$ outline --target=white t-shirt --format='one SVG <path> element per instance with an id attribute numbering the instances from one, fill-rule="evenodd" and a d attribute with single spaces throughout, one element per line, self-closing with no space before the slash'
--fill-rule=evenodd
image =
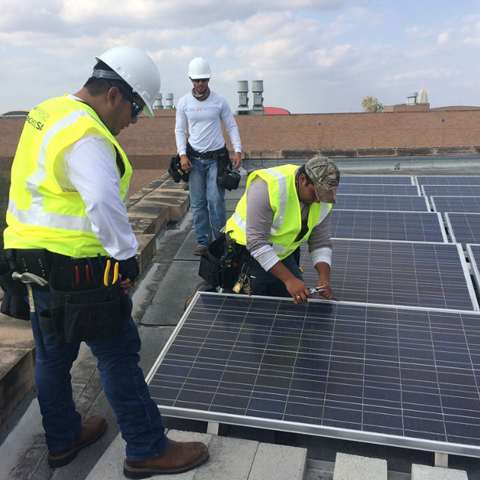
<path id="1" fill-rule="evenodd" d="M 235 152 L 241 152 L 242 150 L 238 127 L 227 102 L 224 97 L 211 91 L 209 97 L 203 101 L 199 101 L 190 93 L 180 98 L 177 106 L 175 134 L 176 138 L 178 154 L 182 155 L 186 154 L 187 136 L 187 128 L 190 136 L 188 141 L 194 150 L 202 152 L 214 151 L 223 148 L 225 144 L 221 121 L 225 124 L 226 131 L 230 138 Z"/>

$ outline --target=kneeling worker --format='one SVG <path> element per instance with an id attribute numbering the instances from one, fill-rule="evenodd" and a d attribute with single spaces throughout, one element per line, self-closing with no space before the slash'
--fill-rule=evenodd
<path id="1" fill-rule="evenodd" d="M 226 232 L 239 245 L 246 247 L 239 259 L 239 278 L 234 290 L 243 290 L 254 295 L 291 296 L 298 305 L 312 296 L 304 281 L 294 254 L 302 243 L 307 242 L 312 260 L 319 277 L 316 286 L 323 287 L 322 296 L 328 299 L 332 299 L 332 290 L 329 282 L 332 251 L 332 245 L 330 237 L 330 213 L 332 206 L 336 201 L 336 189 L 341 175 L 335 164 L 326 157 L 315 157 L 302 166 L 288 165 L 256 171 L 250 174 L 245 193 L 239 202 L 234 213 L 226 225 Z"/>

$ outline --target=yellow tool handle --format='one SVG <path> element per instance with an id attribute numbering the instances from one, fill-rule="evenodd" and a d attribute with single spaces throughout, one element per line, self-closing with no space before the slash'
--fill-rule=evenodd
<path id="1" fill-rule="evenodd" d="M 114 272 L 112 284 L 115 284 L 118 279 L 119 269 L 119 262 L 116 262 L 114 268 Z"/>
<path id="2" fill-rule="evenodd" d="M 104 285 L 107 286 L 108 286 L 108 278 L 111 265 L 111 261 L 109 258 L 107 261 L 105 270 L 104 275 Z"/>

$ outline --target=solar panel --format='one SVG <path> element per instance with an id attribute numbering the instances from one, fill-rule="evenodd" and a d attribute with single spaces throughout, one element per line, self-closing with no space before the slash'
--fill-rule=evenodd
<path id="1" fill-rule="evenodd" d="M 380 184 L 413 185 L 414 183 L 413 177 L 409 176 L 383 176 L 369 175 L 365 176 L 359 175 L 341 175 L 341 184 L 347 183 L 364 184 Z"/>
<path id="2" fill-rule="evenodd" d="M 418 185 L 480 185 L 480 176 L 417 176 L 416 178 Z"/>
<path id="3" fill-rule="evenodd" d="M 465 250 L 466 244 L 470 243 L 473 244 L 480 243 L 480 214 L 476 213 L 451 213 L 445 213 L 445 218 L 450 236 L 453 243 L 461 243 Z"/>
<path id="4" fill-rule="evenodd" d="M 456 185 L 423 185 L 421 188 L 424 196 L 460 196 L 462 197 L 467 196 L 480 196 L 480 185 L 473 185 L 475 186 L 467 185 L 462 186 Z"/>
<path id="5" fill-rule="evenodd" d="M 333 209 L 331 216 L 331 236 L 338 238 L 372 239 L 381 240 L 413 241 L 448 242 L 440 213 L 426 212 L 401 212 L 379 211 L 349 210 L 339 210 Z"/>
<path id="6" fill-rule="evenodd" d="M 343 183 L 343 178 L 337 188 L 337 194 L 373 195 L 406 195 L 411 196 L 420 194 L 418 187 L 413 185 L 375 185 L 365 184 Z"/>
<path id="7" fill-rule="evenodd" d="M 430 202 L 435 212 L 450 212 L 471 213 L 475 213 L 480 211 L 480 197 L 460 197 L 438 196 L 430 196 Z"/>
<path id="8" fill-rule="evenodd" d="M 415 196 L 359 195 L 345 195 L 337 195 L 337 203 L 334 205 L 334 209 L 365 210 L 377 210 L 400 211 L 431 211 L 427 200 L 425 197 Z"/>
<path id="9" fill-rule="evenodd" d="M 391 305 L 469 310 L 478 310 L 479 308 L 462 249 L 460 244 L 400 242 L 361 240 L 333 239 L 333 257 L 330 281 L 334 297 L 339 300 Z M 315 286 L 318 279 L 318 275 L 306 250 L 302 248 L 301 265 L 304 271 L 304 279 L 307 286 Z"/>
<path id="10" fill-rule="evenodd" d="M 477 288 L 480 289 L 480 244 L 467 244 L 466 247 L 469 260 L 472 270 L 472 272 Z"/>
<path id="11" fill-rule="evenodd" d="M 197 294 L 147 378 L 151 394 L 164 415 L 212 422 L 278 430 L 476 457 L 480 457 L 480 403 L 477 379 L 480 374 L 480 316 L 475 313 L 375 306 L 343 302 L 313 301 L 295 307 L 292 300 L 263 297 L 233 296 L 201 292 Z"/>

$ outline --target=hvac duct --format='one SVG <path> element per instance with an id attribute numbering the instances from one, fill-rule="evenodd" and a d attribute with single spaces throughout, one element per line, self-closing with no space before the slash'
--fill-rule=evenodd
<path id="1" fill-rule="evenodd" d="M 249 99 L 248 98 L 248 81 L 242 80 L 237 82 L 237 88 L 239 96 L 239 105 L 236 112 L 237 115 L 247 115 L 249 111 L 248 103 Z"/>
<path id="2" fill-rule="evenodd" d="M 163 98 L 161 93 L 159 93 L 155 99 L 153 106 L 153 109 L 156 110 L 160 110 L 164 108 L 163 104 L 162 103 L 162 98 Z"/>
<path id="3" fill-rule="evenodd" d="M 264 100 L 262 94 L 264 90 L 263 85 L 263 80 L 256 80 L 252 82 L 252 88 L 254 99 L 253 114 L 258 115 L 264 115 L 263 100 Z"/>
<path id="4" fill-rule="evenodd" d="M 175 108 L 173 103 L 174 97 L 173 93 L 169 93 L 165 94 L 165 109 L 173 109 Z"/>

